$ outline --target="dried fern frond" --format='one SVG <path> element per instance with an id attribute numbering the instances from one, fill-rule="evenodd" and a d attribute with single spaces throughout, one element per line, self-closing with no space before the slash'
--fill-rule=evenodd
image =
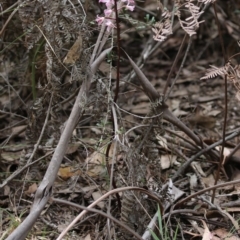
<path id="1" fill-rule="evenodd" d="M 40 38 L 44 39 L 43 43 L 43 47 L 45 51 L 44 64 L 42 70 L 44 73 L 44 78 L 36 78 L 37 84 L 42 86 L 45 90 L 41 92 L 43 99 L 49 98 L 49 93 L 53 94 L 53 105 L 57 104 L 61 97 L 67 98 L 71 93 L 66 91 L 66 88 L 62 85 L 67 76 L 72 73 L 72 80 L 76 81 L 86 76 L 86 69 L 90 60 L 90 52 L 89 47 L 90 41 L 90 31 L 87 23 L 84 22 L 85 20 L 84 10 L 80 1 L 53 0 L 18 0 L 19 10 L 19 15 L 25 34 L 25 44 L 28 49 L 36 48 Z M 82 51 L 76 51 L 78 56 L 74 56 L 74 66 L 66 66 L 62 62 L 68 51 L 74 44 L 79 35 L 83 36 Z M 51 111 L 51 121 L 48 132 L 49 136 L 56 133 L 58 139 L 60 134 L 59 127 L 61 125 L 61 121 L 58 116 L 59 109 L 54 108 Z M 29 132 L 35 134 L 29 134 L 29 139 L 33 140 L 39 136 L 43 121 L 38 117 L 38 124 L 29 122 Z M 43 109 L 50 103 L 47 101 L 42 101 Z M 40 84 L 39 83 L 40 79 L 45 79 Z M 44 118 L 45 112 L 40 116 Z M 36 52 L 40 55 L 42 52 Z"/>
<path id="2" fill-rule="evenodd" d="M 176 14 L 179 20 L 179 22 L 182 28 L 190 37 L 195 34 L 196 34 L 196 30 L 197 28 L 198 30 L 200 22 L 201 23 L 205 21 L 198 21 L 199 18 L 203 12 L 202 10 L 200 13 L 200 8 L 192 3 L 191 0 L 188 0 L 186 4 L 185 3 L 185 8 L 186 8 L 190 15 L 190 17 L 188 17 L 184 20 L 181 19 L 181 13 L 179 9 L 180 7 L 178 2 L 175 3 L 176 6 L 178 10 L 177 10 L 175 14 Z"/>
<path id="3" fill-rule="evenodd" d="M 240 102 L 240 65 L 231 63 L 230 61 L 226 63 L 225 66 L 219 68 L 214 66 L 211 66 L 211 68 L 207 70 L 207 72 L 204 77 L 200 78 L 203 79 L 209 79 L 217 76 L 221 76 L 226 75 L 228 81 L 229 81 L 233 84 L 237 91 L 236 97 Z"/>
<path id="4" fill-rule="evenodd" d="M 21 20 L 23 29 L 25 33 L 25 45 L 28 49 L 32 49 L 34 45 L 38 42 L 42 35 L 40 31 L 37 29 L 36 25 L 42 25 L 42 19 L 40 15 L 40 11 L 41 5 L 38 1 L 24 0 L 19 0 L 19 9 L 18 11 L 20 19 Z"/>
<path id="5" fill-rule="evenodd" d="M 209 66 L 212 68 L 207 69 L 207 72 L 204 77 L 200 78 L 201 80 L 206 79 L 215 78 L 213 77 L 226 75 L 228 74 L 229 64 L 226 64 L 226 65 L 222 67 L 218 67 L 211 65 Z"/>
<path id="6" fill-rule="evenodd" d="M 168 10 L 166 10 L 162 13 L 163 21 L 161 22 L 156 22 L 153 26 L 152 30 L 154 33 L 153 39 L 157 41 L 162 42 L 166 39 L 168 35 L 172 34 L 172 26 L 171 21 L 170 19 L 171 15 Z"/>

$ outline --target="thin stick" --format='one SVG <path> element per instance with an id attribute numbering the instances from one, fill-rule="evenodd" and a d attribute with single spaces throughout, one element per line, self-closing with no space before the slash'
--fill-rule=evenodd
<path id="1" fill-rule="evenodd" d="M 238 184 L 240 183 L 240 179 L 233 181 L 231 181 L 229 182 L 216 185 L 203 189 L 191 195 L 190 195 L 182 200 L 175 204 L 174 208 L 177 207 L 190 200 L 190 199 L 202 194 L 208 191 L 219 188 L 231 185 Z"/>
<path id="2" fill-rule="evenodd" d="M 188 161 L 183 164 L 180 169 L 176 172 L 172 178 L 173 181 L 185 171 L 185 170 L 191 163 L 192 162 L 198 157 L 212 149 L 221 144 L 223 140 L 221 140 L 217 142 L 200 151 L 195 155 L 191 157 Z M 239 131 L 234 132 L 234 133 L 227 137 L 226 136 L 226 140 L 232 139 L 233 138 L 240 134 L 240 129 L 237 130 Z"/>
<path id="3" fill-rule="evenodd" d="M 220 171 L 222 167 L 224 159 L 224 149 L 226 141 L 225 137 L 226 135 L 226 126 L 227 120 L 228 104 L 227 85 L 227 77 L 225 73 L 224 80 L 224 103 L 225 107 L 224 116 L 223 133 L 222 140 L 223 138 L 221 151 L 219 165 L 218 163 L 217 176 L 216 174 L 214 185 L 216 185 L 219 179 L 220 175 Z M 217 12 L 216 5 L 217 4 L 213 3 L 214 12 L 216 21 L 217 23 L 219 36 L 222 49 L 223 56 L 224 56 L 225 63 L 226 65 L 227 58 L 225 50 L 223 41 L 222 34 L 218 17 Z M 215 189 L 213 189 L 212 197 L 211 201 L 214 202 L 215 194 Z"/>
<path id="4" fill-rule="evenodd" d="M 162 204 L 157 196 L 142 188 L 136 187 L 123 187 L 121 188 L 115 189 L 108 192 L 102 196 L 94 202 L 88 206 L 88 208 L 92 208 L 93 207 L 101 201 L 102 201 L 110 195 L 113 194 L 124 191 L 133 190 L 137 190 L 143 192 L 148 195 L 159 203 L 162 209 Z M 79 221 L 87 212 L 86 210 L 85 210 L 81 212 L 68 226 L 58 237 L 56 240 L 61 240 L 69 230 L 73 227 L 75 223 Z"/>
<path id="5" fill-rule="evenodd" d="M 141 236 L 126 225 L 124 224 L 120 221 L 113 217 L 112 215 L 108 214 L 105 213 L 96 209 L 85 207 L 81 205 L 79 205 L 75 203 L 60 199 L 56 198 L 52 198 L 51 197 L 50 202 L 51 200 L 57 203 L 66 204 L 80 209 L 85 211 L 97 213 L 103 216 L 108 219 L 110 219 L 120 226 L 126 230 L 138 239 L 142 240 Z"/>
<path id="6" fill-rule="evenodd" d="M 187 37 L 187 33 L 186 35 L 185 33 L 184 38 L 179 49 L 176 57 L 175 58 L 170 71 L 168 75 L 168 77 L 166 81 L 163 93 L 164 96 L 166 96 L 167 91 L 168 87 L 170 84 L 171 76 L 174 69 L 176 65 L 179 58 L 180 54 L 181 53 L 185 43 Z M 164 101 L 165 100 L 168 98 L 164 97 Z"/>
<path id="7" fill-rule="evenodd" d="M 29 159 L 28 158 L 27 164 L 31 163 L 34 156 L 38 148 L 41 141 L 47 125 L 50 113 L 52 106 L 52 102 L 53 94 L 52 92 L 49 104 L 47 113 L 43 127 L 42 127 L 40 135 L 37 142 L 34 146 L 34 149 Z M 26 184 L 25 180 L 23 183 L 22 190 L 19 200 L 19 206 L 22 198 L 22 196 L 25 186 L 25 182 Z M 26 175 L 27 175 L 29 171 L 29 167 L 26 172 L 24 180 L 26 179 Z"/>
<path id="8" fill-rule="evenodd" d="M 0 33 L 0 37 L 2 35 L 9 22 L 12 18 L 14 15 L 18 10 L 20 6 L 19 6 L 15 9 L 14 10 L 8 18 L 1 30 Z M 13 7 L 15 5 L 14 3 Z"/>
<path id="9" fill-rule="evenodd" d="M 0 189 L 1 189 L 5 186 L 17 176 L 21 173 L 26 169 L 40 161 L 46 157 L 52 154 L 55 151 L 52 151 L 48 153 L 34 161 L 27 164 L 23 167 L 18 169 L 14 172 L 6 179 L 4 180 L 2 184 L 0 184 Z"/>

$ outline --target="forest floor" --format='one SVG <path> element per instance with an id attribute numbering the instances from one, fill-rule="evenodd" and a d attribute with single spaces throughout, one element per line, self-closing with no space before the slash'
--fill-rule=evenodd
<path id="1" fill-rule="evenodd" d="M 173 35 L 159 46 L 144 62 L 141 70 L 159 94 L 163 93 L 169 73 L 172 69 L 171 82 L 179 74 L 166 103 L 170 111 L 194 133 L 205 146 L 209 146 L 223 139 L 223 130 L 225 126 L 225 136 L 236 135 L 226 141 L 223 156 L 224 161 L 221 167 L 217 159 L 201 155 L 174 181 L 174 187 L 183 193 L 180 199 L 169 200 L 172 207 L 184 198 L 201 190 L 216 185 L 215 180 L 220 171 L 217 184 L 240 180 L 240 150 L 236 149 L 240 139 L 240 102 L 237 95 L 236 82 L 227 81 L 227 90 L 224 78 L 219 76 L 211 79 L 202 79 L 210 65 L 224 67 L 224 61 L 219 34 L 211 7 L 206 12 L 207 18 L 192 38 L 192 42 L 188 50 L 189 36 L 176 64 L 172 70 L 173 63 L 184 38 L 185 32 L 178 25 Z M 38 96 L 43 96 L 43 85 L 45 74 L 41 72 L 44 67 L 37 68 L 33 87 L 33 71 L 31 63 L 33 52 L 26 51 L 24 38 L 20 36 L 22 29 L 17 13 L 8 25 L 0 43 L 0 188 L 0 239 L 4 239 L 20 225 L 29 213 L 38 187 L 43 178 L 59 139 L 61 133 L 54 135 L 50 134 L 53 120 L 48 122 L 49 126 L 41 141 L 37 144 L 45 118 L 49 108 L 45 104 L 39 111 Z M 124 160 L 125 153 L 121 148 L 116 150 L 112 138 L 112 127 L 108 92 L 99 90 L 102 85 L 111 83 L 112 96 L 114 96 L 117 72 L 116 61 L 112 60 L 113 66 L 106 60 L 100 66 L 99 74 L 90 92 L 89 104 L 74 131 L 66 153 L 58 172 L 53 189 L 53 198 L 46 206 L 26 239 L 55 239 L 79 213 L 78 204 L 86 207 L 109 191 L 109 176 L 105 165 L 112 166 L 112 157 L 115 156 L 116 166 L 115 173 L 118 188 L 125 177 L 123 172 L 126 167 Z M 174 235 L 177 231 L 177 239 L 226 239 L 231 240 L 240 239 L 239 224 L 240 214 L 239 183 L 218 187 L 215 192 L 211 191 L 198 194 L 177 208 L 180 212 L 167 208 L 164 213 L 170 218 L 163 220 L 164 233 L 160 233 L 164 239 L 174 239 Z M 142 120 L 151 117 L 152 104 L 140 85 L 138 77 L 134 77 L 128 82 L 125 77 L 132 71 L 132 67 L 122 55 L 120 67 L 120 85 L 117 103 L 118 131 L 121 141 L 127 136 L 131 145 L 139 135 L 143 134 L 141 125 L 149 125 Z M 162 134 L 157 143 L 158 163 L 161 170 L 161 185 L 167 184 L 185 162 L 200 150 L 184 146 L 184 142 L 194 145 L 188 136 L 174 125 L 163 119 L 161 125 Z M 108 225 L 106 218 L 93 211 L 79 221 L 68 233 L 64 239 L 118 239 L 119 228 L 112 224 Z M 240 32 L 238 24 L 240 19 L 240 6 L 229 1 L 218 5 L 224 47 L 228 57 L 240 52 L 240 48 L 237 42 Z M 128 31 L 129 22 L 121 21 L 121 46 L 136 63 L 141 58 L 141 54 L 151 40 L 151 28 L 140 32 L 132 28 Z M 81 83 L 66 82 L 67 76 L 63 85 L 64 93 L 61 99 L 62 103 L 57 118 L 59 118 L 58 129 L 62 127 L 68 118 Z M 147 0 L 143 3 L 139 3 L 132 17 L 142 19 L 148 12 L 156 13 L 157 1 Z M 121 220 L 121 215 L 116 197 L 114 194 L 111 206 L 112 216 Z M 97 209 L 107 213 L 109 206 L 108 199 L 97 203 Z M 15 176 L 15 172 L 31 162 L 36 162 Z M 149 213 L 149 223 L 157 208 L 156 202 Z M 221 156 L 221 143 L 213 149 Z M 5 15 L 0 23 L 2 27 L 10 15 Z M 106 152 L 110 142 L 109 158 L 106 163 Z M 179 72 L 186 51 L 188 51 L 187 58 Z M 229 10 L 231 3 L 238 11 L 233 12 Z M 5 7 L 10 7 L 16 1 L 9 1 Z M 59 198 L 77 205 L 68 205 Z M 97 36 L 98 30 L 94 30 L 93 39 Z M 238 67 L 240 57 L 234 59 Z M 37 99 L 32 99 L 36 89 Z M 227 158 L 235 148 L 235 153 L 229 158 Z M 236 69 L 240 81 L 240 69 Z M 112 81 L 108 81 L 110 70 Z M 214 193 L 215 201 L 210 202 Z M 146 155 L 143 148 L 141 155 Z M 27 71 L 22 72 L 23 65 Z M 36 145 L 38 149 L 32 154 Z M 44 57 L 35 61 L 41 62 Z M 70 100 L 63 102 L 70 96 Z M 34 113 L 34 106 L 38 109 Z"/>

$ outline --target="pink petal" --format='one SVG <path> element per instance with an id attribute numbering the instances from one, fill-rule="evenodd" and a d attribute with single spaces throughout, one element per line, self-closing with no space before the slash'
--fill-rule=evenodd
<path id="1" fill-rule="evenodd" d="M 105 9 L 104 12 L 105 17 L 110 17 L 113 11 L 111 10 L 113 9 Z"/>
<path id="2" fill-rule="evenodd" d="M 111 20 L 107 20 L 105 24 L 106 24 L 107 28 L 107 31 L 109 31 L 113 28 L 115 27 L 112 21 Z"/>
<path id="3" fill-rule="evenodd" d="M 126 8 L 128 10 L 133 11 L 135 7 L 134 5 L 130 6 L 131 5 L 127 5 Z"/>
<path id="4" fill-rule="evenodd" d="M 98 24 L 99 25 L 100 25 L 104 22 L 105 18 L 104 17 L 100 17 L 97 15 L 96 21 Z"/>

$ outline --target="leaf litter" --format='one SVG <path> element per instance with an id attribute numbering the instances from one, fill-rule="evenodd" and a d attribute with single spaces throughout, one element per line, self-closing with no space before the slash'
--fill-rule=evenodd
<path id="1" fill-rule="evenodd" d="M 73 137 L 69 145 L 63 163 L 59 170 L 58 179 L 54 188 L 54 196 L 69 199 L 73 202 L 78 203 L 84 202 L 86 206 L 103 195 L 109 186 L 109 178 L 106 165 L 113 165 L 113 143 L 108 156 L 106 160 L 106 143 L 111 135 L 106 123 L 100 122 L 98 118 L 79 125 L 77 130 L 81 132 L 81 142 Z M 197 60 L 199 47 L 195 46 L 187 66 L 183 68 L 183 73 L 174 88 L 167 103 L 177 117 L 197 133 L 202 142 L 213 143 L 221 140 L 224 112 L 224 97 L 223 93 L 224 85 L 222 79 L 218 78 L 214 80 L 199 80 L 203 75 L 202 69 L 222 57 L 217 47 L 205 50 L 204 59 Z M 19 57 L 16 53 L 11 59 L 6 53 L 1 66 L 1 93 L 0 97 L 1 115 L 1 128 L 0 132 L 1 142 L 1 176 L 2 182 L 19 167 L 24 165 L 31 152 L 30 148 L 36 143 L 29 141 L 26 137 L 27 126 L 22 123 L 22 119 L 27 119 L 30 115 L 19 97 L 24 100 L 25 104 L 31 106 L 29 82 L 20 82 L 24 80 L 19 72 L 14 72 L 13 66 L 19 61 Z M 238 239 L 239 199 L 239 185 L 230 185 L 216 190 L 216 200 L 213 205 L 210 198 L 212 190 L 202 195 L 203 199 L 193 198 L 184 205 L 182 210 L 189 210 L 189 213 L 176 215 L 176 219 L 171 219 L 173 226 L 178 221 L 186 238 L 194 236 L 204 240 L 209 239 Z M 50 157 L 45 157 L 37 167 L 30 167 L 31 176 L 29 182 L 24 185 L 26 175 L 22 173 L 4 187 L 4 192 L 1 192 L 1 205 L 4 210 L 9 209 L 11 214 L 16 210 L 18 216 L 20 216 L 24 208 L 30 208 L 38 184 L 47 168 Z M 175 188 L 180 190 L 187 195 L 193 194 L 202 189 L 214 186 L 217 167 L 215 160 L 209 161 L 205 157 L 197 158 L 197 167 L 190 166 L 174 185 Z M 166 184 L 169 177 L 173 176 L 185 161 L 184 156 L 191 157 L 200 149 L 190 150 L 182 147 L 178 138 L 169 133 L 167 133 L 172 142 L 166 139 L 167 134 L 158 139 L 158 153 L 162 172 L 161 179 Z M 160 61 L 156 53 L 152 55 L 152 59 L 146 63 L 143 69 L 155 88 L 161 93 L 172 62 L 163 57 L 174 55 L 181 41 L 182 35 L 175 35 L 168 43 L 161 47 L 165 54 Z M 55 205 L 46 210 L 43 215 L 44 221 L 39 220 L 36 224 L 37 229 L 50 228 L 49 240 L 57 236 L 55 231 L 61 232 L 78 212 L 74 207 Z M 150 105 L 145 94 L 133 85 L 125 85 L 121 87 L 122 93 L 132 92 L 127 98 L 119 98 L 118 104 L 125 110 L 133 114 L 144 117 L 149 113 Z M 235 161 L 226 160 L 232 150 L 239 142 L 239 137 L 229 141 L 232 148 L 224 147 L 224 163 L 221 173 L 220 183 L 239 179 L 239 152 L 234 153 Z M 238 101 L 235 97 L 235 88 L 229 85 L 228 92 L 228 107 L 227 132 L 233 132 L 239 125 L 240 114 Z M 77 239 L 94 239 L 96 229 L 100 228 L 104 237 L 104 220 L 99 216 L 95 221 L 90 218 L 82 221 L 79 228 L 73 229 L 79 234 Z M 136 117 L 122 112 L 122 131 L 130 129 L 141 122 Z M 119 148 L 115 157 L 118 167 L 114 173 L 125 168 L 124 155 Z M 49 136 L 46 137 L 39 147 L 35 156 L 35 160 L 45 155 L 50 149 L 44 144 Z M 232 22 L 228 21 L 226 27 L 229 36 L 236 37 L 233 33 L 237 26 Z M 134 50 L 131 36 L 123 44 L 130 54 Z M 10 220 L 3 222 L 3 232 L 11 228 Z M 7 77 L 15 90 L 9 92 L 8 85 L 4 79 Z M 106 206 L 107 201 L 98 202 L 98 208 L 104 210 Z M 130 139 L 135 138 L 141 133 L 133 130 L 130 134 Z M 94 112 L 98 110 L 90 107 L 86 114 L 96 116 Z M 70 103 L 65 112 L 61 112 L 63 120 L 69 112 Z M 172 125 L 166 124 L 166 128 L 178 132 Z M 152 1 L 145 1 L 152 3 L 148 7 L 149 12 L 154 10 Z M 119 215 L 116 204 L 113 208 L 115 216 Z M 207 36 L 202 37 L 203 44 L 210 40 Z M 164 69 L 159 68 L 159 62 L 164 62 Z M 214 150 L 220 154 L 221 149 L 218 145 Z M 8 212 L 3 211 L 3 216 L 9 218 Z M 190 211 L 195 210 L 202 214 L 201 216 Z M 101 69 L 106 69 L 108 65 L 105 62 Z M 50 222 L 54 223 L 58 228 L 54 229 Z M 96 128 L 97 124 L 102 124 L 100 128 Z M 224 204 L 233 204 L 225 208 Z M 195 223 L 189 220 L 195 217 Z M 22 83 L 27 84 L 27 88 L 23 87 Z M 192 141 L 185 135 L 185 140 Z M 139 52 L 143 46 L 139 45 Z M 89 130 L 95 128 L 100 131 Z M 235 227 L 231 233 L 231 226 Z M 15 202 L 8 201 L 14 198 Z M 216 212 L 211 214 L 213 208 Z M 106 106 L 101 107 L 106 111 Z M 212 172 L 207 171 L 212 167 Z M 77 60 L 77 56 L 71 62 Z M 199 228 L 193 228 L 197 224 Z M 73 235 L 68 239 L 74 239 Z M 117 178 L 118 183 L 122 181 Z M 17 205 L 22 207 L 17 209 Z M 30 232 L 33 237 L 34 232 Z M 174 147 L 177 151 L 173 152 Z M 184 179 L 186 175 L 188 180 Z"/>

